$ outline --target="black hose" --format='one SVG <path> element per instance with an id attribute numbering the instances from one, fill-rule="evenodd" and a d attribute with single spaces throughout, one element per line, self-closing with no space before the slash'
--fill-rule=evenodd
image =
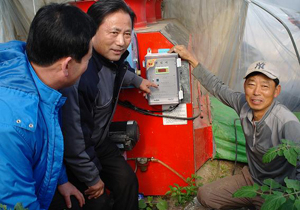
<path id="1" fill-rule="evenodd" d="M 234 124 L 235 138 L 236 149 L 235 154 L 235 161 L 233 171 L 232 170 L 232 175 L 234 175 L 236 169 L 237 161 L 237 157 L 238 147 L 237 134 L 236 121 L 240 120 L 241 119 L 237 118 L 235 119 L 234 120 Z"/>

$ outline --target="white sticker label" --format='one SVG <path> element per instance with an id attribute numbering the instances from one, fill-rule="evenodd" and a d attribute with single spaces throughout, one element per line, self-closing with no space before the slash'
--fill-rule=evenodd
<path id="1" fill-rule="evenodd" d="M 181 58 L 177 58 L 177 67 L 181 67 Z"/>
<path id="2" fill-rule="evenodd" d="M 169 116 L 173 116 L 177 117 L 186 118 L 187 116 L 187 111 L 186 104 L 179 104 L 179 105 L 176 109 L 171 112 L 165 112 L 162 114 Z M 164 116 L 163 121 L 163 125 L 183 125 L 187 124 L 187 120 L 182 120 L 170 118 L 165 118 Z M 171 106 L 169 105 L 163 105 L 162 108 L 164 110 L 168 109 Z"/>

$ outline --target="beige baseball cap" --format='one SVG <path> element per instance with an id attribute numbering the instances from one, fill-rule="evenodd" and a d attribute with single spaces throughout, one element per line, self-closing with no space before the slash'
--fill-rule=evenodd
<path id="1" fill-rule="evenodd" d="M 276 67 L 272 64 L 268 62 L 264 61 L 257 61 L 253 63 L 252 63 L 247 70 L 247 71 L 245 75 L 244 80 L 250 74 L 254 72 L 258 72 L 263 74 L 267 76 L 269 78 L 275 80 L 273 79 L 277 79 L 279 80 L 278 72 Z"/>

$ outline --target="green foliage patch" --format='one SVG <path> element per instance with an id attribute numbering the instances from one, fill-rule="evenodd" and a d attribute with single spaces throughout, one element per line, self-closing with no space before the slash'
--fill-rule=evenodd
<path id="1" fill-rule="evenodd" d="M 197 194 L 198 187 L 202 185 L 202 183 L 201 183 L 197 185 L 196 181 L 201 179 L 201 177 L 194 174 L 190 175 L 192 176 L 186 179 L 186 181 L 188 185 L 186 186 L 181 186 L 175 183 L 174 186 L 169 186 L 170 190 L 166 192 L 166 197 L 164 198 L 159 197 L 157 200 L 154 200 L 152 196 L 148 196 L 146 197 L 148 198 L 139 200 L 139 209 L 144 210 L 167 210 L 169 206 L 167 201 L 166 198 L 171 197 L 169 198 L 175 200 L 175 205 L 178 206 L 183 206 L 192 200 Z"/>
<path id="2" fill-rule="evenodd" d="M 260 210 L 300 210 L 300 182 L 297 180 L 288 179 L 287 176 L 284 180 L 286 186 L 283 186 L 272 179 L 267 179 L 263 181 L 264 185 L 260 186 L 256 183 L 252 186 L 245 186 L 236 191 L 233 195 L 233 197 L 243 197 L 252 198 L 256 196 L 262 197 L 265 201 Z M 300 145 L 291 141 L 283 139 L 281 144 L 268 150 L 266 154 L 263 157 L 263 163 L 269 163 L 273 160 L 278 156 L 284 156 L 290 164 L 296 167 L 300 154 Z"/>

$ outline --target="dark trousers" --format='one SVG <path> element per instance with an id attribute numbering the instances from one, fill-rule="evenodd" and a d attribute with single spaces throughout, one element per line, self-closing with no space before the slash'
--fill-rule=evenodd
<path id="1" fill-rule="evenodd" d="M 113 210 L 138 210 L 138 181 L 136 176 L 132 169 L 122 155 L 118 147 L 114 143 L 107 139 L 95 150 L 102 166 L 100 177 L 105 184 L 105 188 L 109 190 L 110 194 L 109 196 L 105 193 L 97 199 L 89 199 L 85 195 L 85 201 L 86 203 L 83 208 L 80 208 L 76 199 L 73 195 L 72 197 L 72 209 L 77 210 L 77 209 L 92 210 L 102 210 L 111 209 L 111 202 L 113 202 L 112 207 Z M 67 208 L 64 202 L 64 198 L 61 196 L 59 192 L 56 192 L 50 207 L 49 210 L 54 210 L 67 209 Z M 79 189 L 83 194 L 87 187 L 86 185 L 78 180 L 73 173 L 68 170 L 68 175 L 69 181 Z"/>

